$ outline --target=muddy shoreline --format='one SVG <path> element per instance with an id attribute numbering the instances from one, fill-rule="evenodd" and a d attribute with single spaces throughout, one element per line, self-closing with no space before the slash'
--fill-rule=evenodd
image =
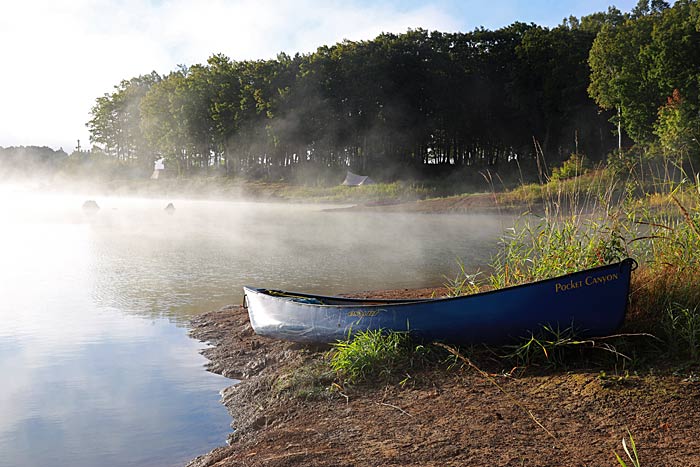
<path id="1" fill-rule="evenodd" d="M 619 377 L 602 377 L 600 370 L 552 371 L 531 368 L 507 377 L 496 358 L 484 362 L 492 373 L 490 380 L 463 366 L 425 368 L 408 375 L 408 384 L 382 384 L 309 393 L 302 391 L 307 369 L 322 368 L 327 349 L 278 341 L 254 335 L 246 311 L 237 305 L 202 315 L 193 321 L 191 335 L 214 346 L 203 351 L 210 362 L 206 369 L 242 381 L 224 390 L 222 400 L 232 416 L 235 432 L 225 445 L 190 462 L 187 467 L 262 466 L 444 466 L 448 465 L 549 466 L 557 465 L 588 466 L 616 466 L 614 451 L 623 455 L 621 440 L 629 430 L 635 436 L 643 466 L 700 466 L 700 383 L 684 374 L 625 373 L 624 368 L 613 369 Z M 359 294 L 365 296 L 431 296 L 433 289 Z M 330 388 L 333 376 L 324 383 Z M 535 418 L 547 429 L 538 427 Z"/>

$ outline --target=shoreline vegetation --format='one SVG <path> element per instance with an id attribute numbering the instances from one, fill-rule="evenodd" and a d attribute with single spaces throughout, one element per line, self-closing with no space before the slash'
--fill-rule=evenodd
<path id="1" fill-rule="evenodd" d="M 357 295 L 398 298 L 461 295 L 533 281 L 633 256 L 641 265 L 634 273 L 626 322 L 618 335 L 580 341 L 571 329 L 543 329 L 510 347 L 474 346 L 455 348 L 432 342 L 413 342 L 409 336 L 386 333 L 358 336 L 327 347 L 311 347 L 254 336 L 245 311 L 237 306 L 202 315 L 193 322 L 192 336 L 216 346 L 204 351 L 210 370 L 242 381 L 223 392 L 223 401 L 232 415 L 235 432 L 229 444 L 191 462 L 190 467 L 238 465 L 263 466 L 303 465 L 316 466 L 347 465 L 624 465 L 632 441 L 644 466 L 694 465 L 698 462 L 700 423 L 700 265 L 696 256 L 700 246 L 700 178 L 673 163 L 664 169 L 635 165 L 630 172 L 609 166 L 593 170 L 577 169 L 569 176 L 499 192 L 430 198 L 402 203 L 372 202 L 350 208 L 394 212 L 457 213 L 505 209 L 526 213 L 504 235 L 487 274 L 463 269 L 459 275 L 429 289 L 368 292 Z M 639 172 L 653 170 L 666 176 L 641 179 Z"/>

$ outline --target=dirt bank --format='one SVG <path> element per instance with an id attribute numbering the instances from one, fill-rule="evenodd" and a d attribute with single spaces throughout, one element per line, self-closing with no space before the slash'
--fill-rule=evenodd
<path id="1" fill-rule="evenodd" d="M 529 209 L 526 205 L 506 202 L 492 193 L 475 193 L 473 194 L 452 196 L 439 198 L 431 198 L 423 200 L 400 202 L 372 202 L 359 204 L 349 207 L 328 209 L 334 211 L 392 212 L 435 214 L 488 213 L 520 213 Z"/>
<path id="2" fill-rule="evenodd" d="M 322 369 L 325 350 L 254 336 L 243 308 L 232 307 L 203 315 L 194 321 L 192 336 L 216 345 L 205 352 L 211 371 L 243 380 L 225 391 L 223 400 L 233 417 L 237 432 L 228 445 L 192 461 L 189 467 L 258 466 L 565 466 L 617 466 L 613 451 L 623 454 L 621 440 L 629 429 L 637 441 L 643 467 L 700 466 L 700 385 L 690 373 L 653 375 L 653 371 L 616 378 L 602 377 L 599 370 L 569 372 L 528 369 L 510 377 L 498 372 L 488 379 L 465 366 L 429 368 L 411 374 L 406 385 L 392 384 L 321 392 L 304 391 L 304 376 Z M 383 296 L 429 296 L 432 290 L 388 292 Z M 495 359 L 484 363 L 492 372 L 501 363 Z M 332 375 L 325 384 L 332 387 Z"/>

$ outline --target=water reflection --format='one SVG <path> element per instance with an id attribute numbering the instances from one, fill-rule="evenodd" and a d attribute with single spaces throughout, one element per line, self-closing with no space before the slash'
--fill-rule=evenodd
<path id="1" fill-rule="evenodd" d="M 149 466 L 176 465 L 221 443 L 229 430 L 229 418 L 218 401 L 217 390 L 229 383 L 224 378 L 202 373 L 203 359 L 194 358 L 199 346 L 186 336 L 185 331 L 164 321 L 151 322 L 132 317 L 127 325 L 121 324 L 122 330 L 128 330 L 131 337 L 105 331 L 101 337 L 73 345 L 43 345 L 35 340 L 20 343 L 12 339 L 0 339 L 0 372 L 13 377 L 4 381 L 0 396 L 0 466 L 59 465 L 84 466 Z M 101 321 L 107 326 L 124 318 L 102 314 Z"/>
<path id="2" fill-rule="evenodd" d="M 103 210 L 91 225 L 93 254 L 100 259 L 95 264 L 97 298 L 120 308 L 159 315 L 163 313 L 176 319 L 189 318 L 204 306 L 214 308 L 242 301 L 242 285 L 256 285 L 324 293 L 340 293 L 377 288 L 412 287 L 442 284 L 446 275 L 456 274 L 458 258 L 472 266 L 485 264 L 496 247 L 498 237 L 511 218 L 485 215 L 463 216 L 436 216 L 339 212 L 324 212 L 320 206 L 253 203 L 228 203 L 179 201 L 174 216 L 164 215 L 162 207 L 155 202 Z M 118 281 L 111 280 L 115 272 L 121 275 Z M 109 207 L 108 200 L 100 204 Z"/>
<path id="3" fill-rule="evenodd" d="M 28 205 L 13 203 L 10 209 L 5 198 L 0 239 L 0 293 L 3 298 L 0 308 L 0 370 L 3 377 L 0 391 L 0 467 L 33 466 L 168 466 L 177 465 L 222 443 L 230 429 L 230 418 L 219 401 L 218 391 L 230 384 L 230 380 L 204 372 L 205 359 L 198 354 L 201 344 L 189 338 L 186 329 L 175 326 L 169 320 L 148 318 L 149 313 L 137 313 L 138 304 L 129 306 L 131 313 L 100 299 L 97 291 L 106 273 L 94 248 L 95 230 L 78 213 L 59 216 L 55 210 L 33 218 Z M 108 279 L 116 283 L 120 276 L 139 272 L 114 270 Z"/>
<path id="4" fill-rule="evenodd" d="M 0 295 L 0 374 L 4 375 L 0 390 L 0 467 L 41 465 L 102 466 L 176 465 L 223 443 L 229 430 L 229 416 L 219 402 L 218 391 L 231 382 L 204 371 L 198 343 L 188 338 L 183 325 L 193 315 L 241 300 L 241 287 L 246 284 L 325 293 L 338 293 L 369 289 L 437 285 L 457 270 L 457 257 L 469 265 L 485 264 L 493 252 L 500 233 L 511 219 L 488 216 L 434 216 L 324 212 L 319 206 L 175 200 L 172 215 L 163 209 L 170 200 L 97 198 L 100 210 L 89 215 L 81 209 L 86 197 L 8 193 L 0 189 Z"/>

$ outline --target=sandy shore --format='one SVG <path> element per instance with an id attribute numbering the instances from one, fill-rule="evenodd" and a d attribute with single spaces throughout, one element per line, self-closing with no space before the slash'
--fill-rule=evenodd
<path id="1" fill-rule="evenodd" d="M 325 371 L 326 349 L 272 340 L 254 335 L 245 311 L 238 305 L 202 315 L 193 322 L 192 336 L 215 345 L 204 351 L 211 371 L 242 381 L 224 391 L 223 401 L 233 418 L 234 433 L 228 444 L 192 461 L 187 467 L 260 466 L 463 466 L 467 465 L 526 466 L 617 466 L 613 451 L 623 454 L 621 441 L 629 429 L 636 439 L 644 467 L 700 466 L 700 383 L 684 374 L 626 374 L 622 366 L 603 377 L 599 370 L 554 371 L 541 368 L 518 369 L 508 376 L 499 357 L 481 351 L 478 363 L 493 375 L 487 378 L 463 365 L 437 365 L 407 374 L 406 384 L 377 384 L 352 388 L 334 387 L 332 373 L 323 383 L 334 390 L 309 391 L 305 386 L 312 375 Z M 382 296 L 430 296 L 432 289 L 385 292 Z"/>

